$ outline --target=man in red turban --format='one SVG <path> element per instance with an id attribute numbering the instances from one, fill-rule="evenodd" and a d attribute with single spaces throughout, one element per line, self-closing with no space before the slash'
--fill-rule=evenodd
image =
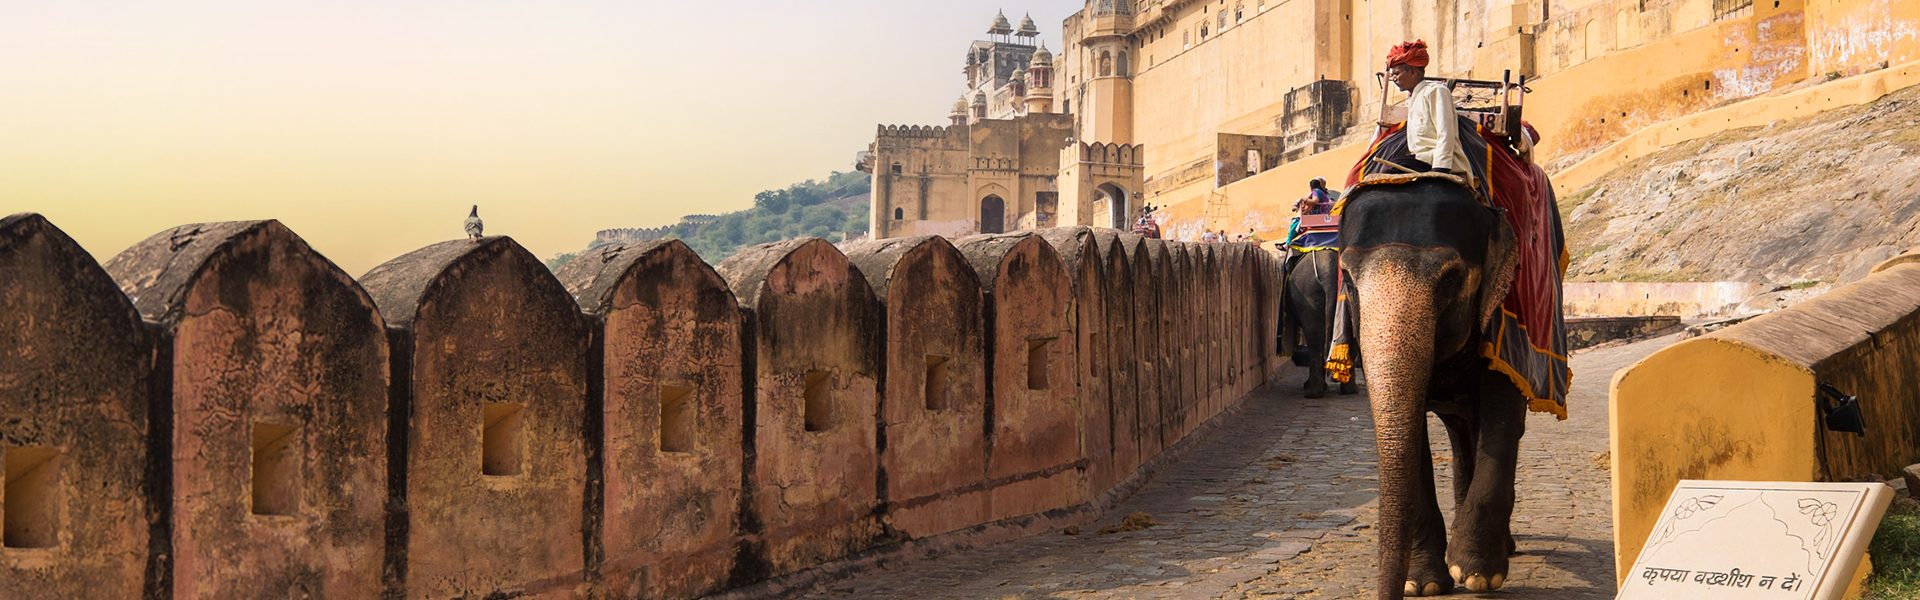
<path id="1" fill-rule="evenodd" d="M 1423 40 L 1416 40 L 1396 45 L 1388 54 L 1387 75 L 1399 89 L 1410 93 L 1406 125 L 1408 149 L 1421 164 L 1406 165 L 1414 169 L 1447 172 L 1468 175 L 1468 162 L 1460 143 L 1460 133 L 1451 90 L 1442 82 L 1425 78 L 1424 72 L 1430 61 L 1427 45 Z"/>

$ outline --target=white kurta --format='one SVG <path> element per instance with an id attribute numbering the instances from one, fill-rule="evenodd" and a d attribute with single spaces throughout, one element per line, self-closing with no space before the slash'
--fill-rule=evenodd
<path id="1" fill-rule="evenodd" d="M 1461 175 L 1467 173 L 1468 161 L 1460 143 L 1460 134 L 1451 92 L 1444 83 L 1434 80 L 1422 80 L 1412 91 L 1408 106 L 1407 129 L 1407 142 L 1410 152 L 1436 169 L 1445 169 Z"/>

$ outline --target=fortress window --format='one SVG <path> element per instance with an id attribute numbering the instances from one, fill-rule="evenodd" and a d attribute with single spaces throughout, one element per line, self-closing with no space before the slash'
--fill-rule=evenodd
<path id="1" fill-rule="evenodd" d="M 1113 68 L 1113 58 L 1111 53 L 1103 51 L 1099 57 L 1097 76 L 1104 77 L 1111 76 Z"/>
<path id="2" fill-rule="evenodd" d="M 1127 52 L 1123 51 L 1118 54 L 1117 69 L 1117 75 L 1121 77 L 1130 77 L 1130 60 Z"/>
<path id="3" fill-rule="evenodd" d="M 819 370 L 809 370 L 804 375 L 803 385 L 804 419 L 804 431 L 815 432 L 825 431 L 831 428 L 831 410 L 829 389 L 831 380 L 829 372 Z"/>
<path id="4" fill-rule="evenodd" d="M 522 474 L 525 449 L 524 426 L 524 406 L 518 404 L 489 402 L 484 405 L 482 413 L 483 474 L 489 476 L 509 476 Z"/>
<path id="5" fill-rule="evenodd" d="M 891 163 L 891 173 L 895 175 L 899 175 L 903 173 L 903 166 L 899 163 Z"/>
<path id="6" fill-rule="evenodd" d="M 1191 49 L 1191 32 L 1183 31 L 1182 34 L 1182 39 L 1183 49 Z"/>
<path id="7" fill-rule="evenodd" d="M 258 515 L 295 515 L 298 510 L 300 480 L 300 460 L 303 453 L 298 427 L 256 422 L 252 424 L 251 441 L 251 513 Z"/>
<path id="8" fill-rule="evenodd" d="M 1257 149 L 1248 149 L 1247 156 L 1246 162 L 1247 172 L 1249 176 L 1259 173 L 1262 165 L 1261 158 L 1261 152 Z"/>
<path id="9" fill-rule="evenodd" d="M 903 220 L 904 213 L 902 208 L 896 207 L 893 212 L 893 219 L 897 221 L 899 220 Z"/>
<path id="10" fill-rule="evenodd" d="M 1199 33 L 1199 37 L 1202 41 L 1207 38 L 1209 34 L 1209 30 L 1206 24 L 1202 23 Z"/>
<path id="11" fill-rule="evenodd" d="M 1235 22 L 1241 22 L 1244 18 L 1244 3 L 1237 3 L 1234 12 L 1234 18 Z"/>
<path id="12" fill-rule="evenodd" d="M 57 510 L 60 458 L 55 448 L 8 446 L 4 448 L 4 504 L 0 513 L 5 548 L 45 548 L 58 546 Z"/>
<path id="13" fill-rule="evenodd" d="M 1027 361 L 1027 389 L 1032 390 L 1043 390 L 1048 388 L 1048 372 L 1051 358 L 1049 348 L 1052 338 L 1028 340 Z"/>
<path id="14" fill-rule="evenodd" d="M 948 357 L 933 355 L 927 355 L 923 386 L 923 395 L 924 407 L 928 410 L 944 410 L 950 406 L 947 395 L 948 383 Z"/>
<path id="15" fill-rule="evenodd" d="M 1227 27 L 1227 14 L 1224 10 L 1220 13 L 1218 13 L 1218 23 L 1217 30 L 1224 31 Z"/>
<path id="16" fill-rule="evenodd" d="M 694 448 L 694 425 L 695 409 L 691 400 L 691 386 L 661 384 L 658 388 L 659 398 L 659 450 L 663 452 L 691 452 Z"/>

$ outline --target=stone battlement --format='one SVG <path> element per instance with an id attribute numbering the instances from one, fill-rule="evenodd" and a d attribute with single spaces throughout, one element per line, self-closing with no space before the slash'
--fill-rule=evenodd
<path id="1" fill-rule="evenodd" d="M 948 128 L 940 126 L 904 125 L 882 125 L 877 128 L 876 136 L 880 138 L 941 138 L 945 136 Z"/>
<path id="2" fill-rule="evenodd" d="M 1094 142 L 1070 144 L 1063 149 L 1061 163 L 1068 164 L 1084 162 L 1101 164 L 1140 167 L 1144 162 L 1144 147 L 1139 144 L 1129 144 Z"/>
<path id="3" fill-rule="evenodd" d="M 678 240 L 605 244 L 552 273 L 510 237 L 435 243 L 351 278 L 277 221 L 196 224 L 166 229 L 101 265 L 44 217 L 22 214 L 0 219 L 1 327 L 0 402 L 6 482 L 0 597 L 475 597 L 496 595 L 687 598 L 792 575 L 851 556 L 998 523 L 1029 523 L 1036 515 L 1091 514 L 1148 461 L 1262 384 L 1281 362 L 1272 351 L 1280 281 L 1274 257 L 1248 244 L 1193 245 L 1083 228 L 961 238 L 917 237 L 834 245 L 813 238 L 756 246 L 711 267 Z"/>

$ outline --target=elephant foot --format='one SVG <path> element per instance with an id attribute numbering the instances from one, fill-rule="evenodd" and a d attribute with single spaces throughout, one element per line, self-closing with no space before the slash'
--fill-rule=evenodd
<path id="1" fill-rule="evenodd" d="M 1440 563 L 1433 561 L 1424 561 L 1415 558 L 1415 564 L 1410 566 L 1408 580 L 1404 583 L 1403 594 L 1409 597 L 1423 597 L 1445 595 L 1453 592 L 1455 579 L 1439 569 Z M 1434 562 L 1434 564 L 1419 564 L 1426 562 Z"/>
<path id="2" fill-rule="evenodd" d="M 1449 573 L 1469 591 L 1476 593 L 1487 592 L 1500 589 L 1506 581 L 1507 561 L 1503 554 L 1497 561 L 1465 561 L 1465 565 L 1459 562 L 1450 563 Z"/>
<path id="3" fill-rule="evenodd" d="M 1357 384 L 1351 381 L 1339 383 L 1339 393 L 1342 395 L 1354 395 L 1359 392 Z"/>
<path id="4" fill-rule="evenodd" d="M 1317 399 L 1325 397 L 1328 391 L 1328 386 L 1323 382 L 1319 381 L 1309 380 L 1305 385 L 1305 397 L 1311 399 Z"/>

